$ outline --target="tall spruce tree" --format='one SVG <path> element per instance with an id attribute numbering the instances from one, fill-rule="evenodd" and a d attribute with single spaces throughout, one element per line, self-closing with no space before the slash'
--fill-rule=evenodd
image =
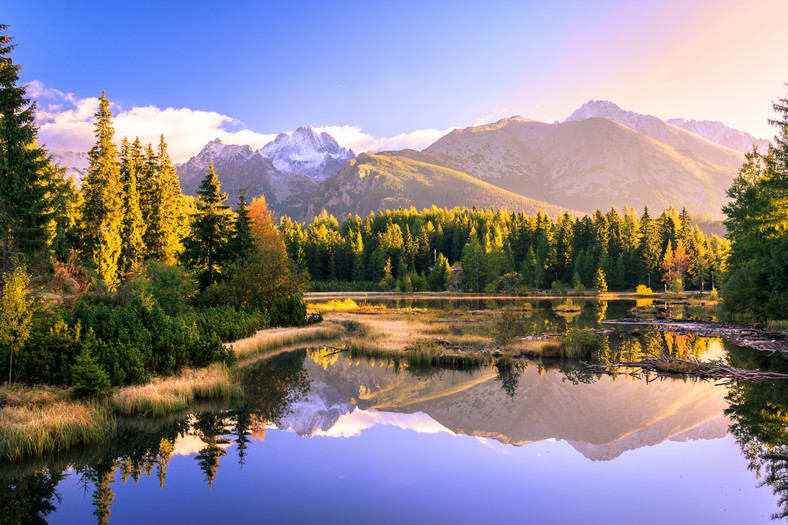
<path id="1" fill-rule="evenodd" d="M 156 155 L 157 161 L 157 192 L 159 205 L 154 223 L 159 232 L 158 241 L 151 244 L 151 255 L 162 260 L 173 262 L 182 248 L 181 241 L 186 232 L 186 217 L 184 209 L 183 196 L 176 172 L 169 155 L 164 135 L 161 135 Z"/>
<path id="2" fill-rule="evenodd" d="M 198 210 L 192 221 L 190 233 L 184 240 L 184 249 L 181 255 L 182 262 L 188 267 L 195 271 L 201 290 L 217 282 L 222 278 L 222 271 L 228 257 L 227 245 L 231 232 L 233 218 L 228 206 L 223 204 L 228 195 L 220 192 L 220 183 L 211 162 L 197 192 L 198 196 L 197 205 Z"/>
<path id="3" fill-rule="evenodd" d="M 245 195 L 245 190 L 241 188 L 237 206 L 237 211 L 234 226 L 234 230 L 228 245 L 229 254 L 229 258 L 235 260 L 242 260 L 248 257 L 254 249 L 254 244 L 251 232 L 251 220 L 249 212 L 249 207 Z"/>
<path id="4" fill-rule="evenodd" d="M 123 193 L 123 215 L 121 231 L 121 243 L 122 247 L 119 268 L 124 273 L 129 272 L 137 262 L 141 261 L 145 254 L 145 248 L 143 237 L 146 230 L 140 206 L 138 187 L 138 174 L 141 170 L 141 159 L 134 145 L 130 144 L 125 136 L 122 141 L 120 170 Z"/>
<path id="5" fill-rule="evenodd" d="M 26 98 L 26 86 L 18 86 L 20 65 L 14 63 L 10 54 L 16 46 L 11 43 L 13 38 L 5 34 L 7 26 L 0 23 L 0 233 L 2 244 L 2 270 L 8 269 L 11 250 L 32 253 L 44 247 L 48 240 L 47 225 L 52 217 L 50 191 L 55 172 L 44 149 L 37 145 L 38 129 L 34 122 L 36 105 Z"/>
<path id="6" fill-rule="evenodd" d="M 639 232 L 640 242 L 637 252 L 637 257 L 640 262 L 642 269 L 642 273 L 641 277 L 644 283 L 653 280 L 657 283 L 657 273 L 659 269 L 660 259 L 662 251 L 660 241 L 659 231 L 654 220 L 650 217 L 648 207 L 646 206 L 640 222 L 640 227 Z"/>
<path id="7" fill-rule="evenodd" d="M 114 142 L 114 134 L 110 104 L 104 92 L 99 100 L 99 107 L 95 115 L 95 130 L 96 142 L 89 154 L 89 168 L 82 186 L 84 197 L 82 224 L 85 254 L 94 262 L 101 277 L 111 287 L 119 281 L 118 265 L 121 249 L 121 236 L 123 213 L 123 194 L 118 163 L 117 149 Z"/>

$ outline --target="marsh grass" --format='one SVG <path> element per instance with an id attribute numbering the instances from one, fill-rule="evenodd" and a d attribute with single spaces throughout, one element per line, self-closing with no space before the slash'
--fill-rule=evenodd
<path id="1" fill-rule="evenodd" d="M 240 394 L 240 386 L 234 381 L 229 369 L 224 364 L 215 364 L 201 369 L 187 369 L 175 376 L 167 378 L 157 378 L 145 385 L 127 387 L 114 392 L 110 402 L 112 408 L 120 414 L 127 415 L 135 414 L 159 416 L 185 409 L 196 399 L 210 399 L 236 396 Z"/>
<path id="2" fill-rule="evenodd" d="M 279 328 L 260 331 L 252 337 L 235 342 L 232 345 L 239 359 L 262 355 L 279 349 L 283 347 L 306 342 L 335 339 L 345 334 L 345 329 L 337 323 L 324 323 L 318 325 L 296 328 Z"/>
<path id="3" fill-rule="evenodd" d="M 419 340 L 405 347 L 405 361 L 409 367 L 415 368 L 434 367 L 442 367 L 456 369 L 469 369 L 476 368 L 492 363 L 494 358 L 490 353 L 470 352 L 460 352 L 448 350 L 433 340 Z"/>
<path id="4" fill-rule="evenodd" d="M 7 406 L 0 411 L 0 457 L 13 460 L 28 456 L 37 456 L 99 441 L 108 436 L 115 429 L 115 419 L 103 404 L 73 401 L 69 397 L 67 390 L 43 387 L 30 388 L 22 387 L 0 388 L 0 397 L 6 400 Z"/>

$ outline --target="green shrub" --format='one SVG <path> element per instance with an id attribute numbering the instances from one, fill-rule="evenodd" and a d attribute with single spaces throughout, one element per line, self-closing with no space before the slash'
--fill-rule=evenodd
<path id="1" fill-rule="evenodd" d="M 306 314 L 306 304 L 300 296 L 294 295 L 273 301 L 268 312 L 270 319 L 271 326 L 303 326 L 307 323 Z"/>
<path id="2" fill-rule="evenodd" d="M 523 316 L 517 311 L 509 309 L 504 309 L 496 324 L 495 340 L 497 344 L 502 345 L 508 344 L 517 336 L 523 334 Z"/>
<path id="3" fill-rule="evenodd" d="M 110 380 L 108 375 L 91 354 L 89 345 L 85 345 L 81 353 L 77 358 L 73 368 L 72 377 L 72 394 L 79 399 L 96 399 L 108 396 L 110 392 Z"/>

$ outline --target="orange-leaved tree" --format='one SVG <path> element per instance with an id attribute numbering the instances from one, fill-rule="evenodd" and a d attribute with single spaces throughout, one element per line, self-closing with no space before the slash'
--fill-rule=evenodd
<path id="1" fill-rule="evenodd" d="M 273 213 L 269 211 L 263 197 L 253 199 L 249 207 L 249 212 L 253 249 L 247 257 L 236 262 L 231 272 L 230 286 L 237 306 L 247 308 L 263 308 L 269 311 L 275 302 L 302 294 L 304 289 L 305 275 L 297 270 L 287 255 L 283 237 L 275 226 Z"/>
<path id="2" fill-rule="evenodd" d="M 683 291 L 683 277 L 690 263 L 689 257 L 683 242 L 679 239 L 675 250 L 672 249 L 671 241 L 668 242 L 661 267 L 663 271 L 663 275 L 662 280 L 672 292 L 679 292 Z"/>

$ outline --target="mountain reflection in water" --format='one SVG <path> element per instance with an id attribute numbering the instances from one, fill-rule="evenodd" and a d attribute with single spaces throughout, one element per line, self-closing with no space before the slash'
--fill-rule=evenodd
<path id="1" fill-rule="evenodd" d="M 204 485 L 215 490 L 222 485 L 222 467 L 232 462 L 241 465 L 263 461 L 259 456 L 269 443 L 261 443 L 272 430 L 324 439 L 359 437 L 377 428 L 394 427 L 423 434 L 466 435 L 520 447 L 530 443 L 563 440 L 592 461 L 612 462 L 637 449 L 671 441 L 707 440 L 725 437 L 729 428 L 754 472 L 777 493 L 780 507 L 775 516 L 784 518 L 788 490 L 785 477 L 788 458 L 788 391 L 782 383 L 742 384 L 724 388 L 702 381 L 665 380 L 648 382 L 628 377 L 579 376 L 569 369 L 536 365 L 503 373 L 492 368 L 466 372 L 445 370 L 419 375 L 379 362 L 350 360 L 346 355 L 317 349 L 288 352 L 243 368 L 244 397 L 229 403 L 199 406 L 191 413 L 158 420 L 121 421 L 116 438 L 103 445 L 21 463 L 0 465 L 0 508 L 9 523 L 40 523 L 60 516 L 59 486 L 72 475 L 78 479 L 98 523 L 110 523 L 119 482 L 125 485 L 148 478 L 164 488 L 178 457 L 196 464 Z M 730 359 L 748 360 L 746 353 Z"/>

